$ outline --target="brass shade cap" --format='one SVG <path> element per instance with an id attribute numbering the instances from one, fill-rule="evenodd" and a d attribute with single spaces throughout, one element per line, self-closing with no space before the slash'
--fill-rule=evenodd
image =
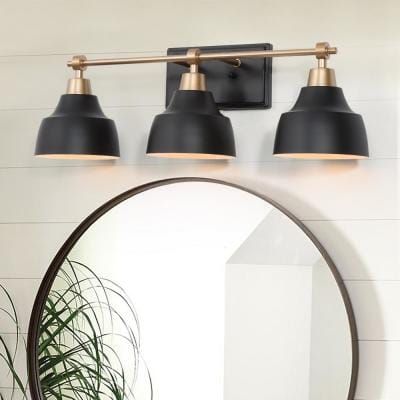
<path id="1" fill-rule="evenodd" d="M 201 73 L 197 72 L 189 72 L 187 73 L 183 73 L 181 77 L 181 80 L 179 90 L 189 90 L 206 91 L 206 82 L 205 75 Z"/>
<path id="2" fill-rule="evenodd" d="M 320 67 L 316 68 L 310 69 L 308 81 L 308 86 L 325 86 L 334 87 L 336 86 L 336 82 L 335 71 L 332 69 L 323 67 L 323 68 Z"/>
<path id="3" fill-rule="evenodd" d="M 66 94 L 78 94 L 91 95 L 92 93 L 90 80 L 80 77 L 76 77 L 68 80 L 68 82 Z"/>

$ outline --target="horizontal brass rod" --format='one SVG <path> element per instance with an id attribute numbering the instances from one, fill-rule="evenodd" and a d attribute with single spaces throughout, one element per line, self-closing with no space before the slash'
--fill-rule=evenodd
<path id="1" fill-rule="evenodd" d="M 304 56 L 316 56 L 319 58 L 327 58 L 331 54 L 337 54 L 337 47 L 327 47 L 323 49 L 316 47 L 317 48 L 303 49 L 275 50 L 259 50 L 249 51 L 201 53 L 197 55 L 197 62 L 208 61 L 222 61 L 227 62 L 233 65 L 239 64 L 241 59 L 246 58 L 264 58 L 281 57 Z M 72 60 L 67 63 L 68 66 L 77 69 L 93 66 L 122 65 L 127 64 L 159 63 L 163 62 L 170 63 L 183 63 L 190 64 L 194 58 L 184 54 L 182 55 L 170 55 L 127 58 L 97 59 L 88 60 L 82 59 L 77 62 Z"/>

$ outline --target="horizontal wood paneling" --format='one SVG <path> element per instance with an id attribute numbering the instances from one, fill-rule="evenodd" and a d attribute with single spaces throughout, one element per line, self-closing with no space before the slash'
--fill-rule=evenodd
<path id="1" fill-rule="evenodd" d="M 7 188 L 3 195 L 0 211 L 0 223 L 13 222 L 77 222 L 103 203 L 121 192 L 149 181 L 175 176 L 200 176 L 213 177 L 243 184 L 268 195 L 289 209 L 300 219 L 326 220 L 331 219 L 394 219 L 399 217 L 399 205 L 396 190 L 398 160 L 373 160 L 365 162 L 296 162 L 230 165 L 229 163 L 215 163 L 171 164 L 167 162 L 157 166 L 115 166 L 62 168 L 0 169 L 0 187 Z M 381 201 L 382 197 L 386 200 L 383 208 Z"/>
<path id="2" fill-rule="evenodd" d="M 25 2 L 23 11 L 11 0 L 2 0 L 1 13 L 6 16 L 0 26 L 0 35 L 11 40 L 3 40 L 0 47 L 0 54 L 23 54 L 80 52 L 130 51 L 134 49 L 157 49 L 169 46 L 245 42 L 253 42 L 262 39 L 291 46 L 303 46 L 309 42 L 312 47 L 315 41 L 327 39 L 333 43 L 366 44 L 394 43 L 399 39 L 398 22 L 398 3 L 394 0 L 387 0 L 383 3 L 369 2 L 367 7 L 363 0 L 327 2 L 317 6 L 314 0 L 289 1 L 284 8 L 279 0 L 254 0 L 250 3 L 234 0 L 229 3 L 201 0 L 196 2 L 195 13 L 184 0 L 172 0 L 149 2 L 143 0 L 85 1 L 71 0 L 66 7 L 50 0 L 42 0 L 38 2 Z M 312 22 L 312 29 L 308 24 Z"/>
<path id="3" fill-rule="evenodd" d="M 143 0 L 85 1 L 71 0 L 68 5 L 48 0 L 20 3 L 10 0 L 2 0 L 0 7 L 0 34 L 4 39 L 0 44 L 0 186 L 2 190 L 0 201 L 0 282 L 8 288 L 16 302 L 23 328 L 26 332 L 31 305 L 42 276 L 54 254 L 76 224 L 102 203 L 125 190 L 149 181 L 174 176 L 208 176 L 240 183 L 268 195 L 282 204 L 305 222 L 331 254 L 345 280 L 354 305 L 360 336 L 360 372 L 356 400 L 397 400 L 400 396 L 400 353 L 398 305 L 399 279 L 399 162 L 399 115 L 400 85 L 399 28 L 400 6 L 397 0 L 373 2 L 343 0 L 321 4 L 311 0 L 299 1 L 263 0 L 219 2 L 204 0 L 196 1 L 196 13 L 190 12 L 192 4 L 182 0 L 149 2 Z M 168 46 L 271 42 L 277 48 L 311 47 L 319 40 L 328 40 L 339 47 L 339 55 L 331 57 L 330 66 L 336 69 L 337 79 L 353 109 L 363 115 L 368 132 L 372 160 L 361 162 L 295 162 L 272 159 L 271 152 L 275 128 L 280 114 L 289 109 L 306 80 L 308 69 L 316 64 L 311 58 L 275 59 L 273 63 L 273 106 L 271 110 L 244 112 L 227 112 L 235 128 L 238 151 L 238 161 L 230 163 L 194 163 L 148 159 L 144 155 L 147 135 L 153 116 L 164 109 L 165 65 L 107 67 L 91 69 L 87 73 L 107 115 L 116 120 L 120 134 L 122 157 L 116 164 L 69 163 L 35 159 L 31 156 L 40 120 L 53 110 L 71 72 L 64 65 L 72 54 L 88 53 L 91 57 L 163 54 Z M 12 392 L 1 387 L 10 383 L 1 381 L 0 391 L 9 400 Z M 1 330 L 12 332 L 12 327 L 0 321 Z"/>
<path id="4" fill-rule="evenodd" d="M 400 351 L 400 341 L 367 340 L 363 340 L 359 343 L 360 347 L 360 373 L 359 382 L 356 399 L 370 399 L 393 400 L 397 399 L 400 392 L 397 373 L 399 367 Z M 18 365 L 22 362 L 23 356 L 21 353 Z M 10 341 L 12 341 L 12 335 L 10 335 Z"/>
<path id="5" fill-rule="evenodd" d="M 398 330 L 393 324 L 396 317 L 395 311 L 398 300 L 394 298 L 400 290 L 397 282 L 383 283 L 386 285 L 390 284 L 392 288 L 388 291 L 392 294 L 391 301 L 382 297 L 387 295 L 387 287 L 380 289 L 380 297 L 374 305 L 371 299 L 374 295 L 374 283 L 363 283 L 347 282 L 348 287 L 352 298 L 356 314 L 360 337 L 361 363 L 361 372 L 357 398 L 386 399 L 395 399 L 399 389 L 398 385 L 392 386 L 397 380 L 395 372 L 398 368 L 399 362 L 400 349 L 397 342 L 387 342 L 383 337 L 379 337 L 376 326 L 380 326 L 381 318 L 379 314 L 383 308 L 386 313 L 387 322 L 394 328 Z M 16 301 L 17 310 L 22 317 L 21 322 L 22 329 L 25 330 L 28 322 L 29 312 L 26 308 L 26 304 L 31 304 L 36 293 L 38 280 L 0 280 L 0 282 L 8 288 Z M 386 325 L 381 333 L 390 331 L 390 326 Z M 374 397 L 365 397 L 363 393 L 372 393 Z M 360 292 L 355 285 L 364 285 Z M 367 339 L 375 332 L 374 340 Z M 14 328 L 10 325 L 8 331 L 12 332 Z M 377 395 L 382 390 L 383 398 Z M 0 326 L 5 326 L 2 320 Z M 379 303 L 382 308 L 375 306 Z M 392 323 L 389 322 L 392 317 Z M 371 315 L 367 315 L 368 311 Z"/>
<path id="6" fill-rule="evenodd" d="M 65 93 L 68 78 L 73 76 L 72 71 L 66 67 L 66 63 L 70 56 L 64 55 L 62 56 L 5 57 L 0 57 L 0 67 L 5 74 L 14 74 L 20 78 L 12 82 L 4 75 L 0 78 L 0 82 L 9 95 L 7 99 L 0 100 L 0 109 L 31 109 L 46 108 L 53 109 L 56 105 L 60 96 Z M 98 95 L 103 106 L 152 105 L 159 105 L 164 104 L 165 64 L 140 64 L 135 66 L 123 65 L 116 69 L 107 67 L 91 69 L 86 75 L 91 78 L 93 93 Z M 111 56 L 120 56 L 122 54 L 112 54 Z M 140 56 L 144 53 L 134 53 Z M 98 54 L 93 57 L 102 57 Z M 43 91 L 43 87 L 48 88 Z"/>
<path id="7" fill-rule="evenodd" d="M 400 393 L 400 387 L 398 379 L 398 364 L 397 360 L 400 355 L 400 342 L 376 342 L 360 342 L 360 359 L 361 363 L 360 370 L 361 373 L 355 400 L 397 400 Z M 3 373 L 4 369 L 0 364 L 0 370 L 2 386 L 0 386 L 0 393 L 5 394 L 11 393 L 6 388 L 12 386 Z M 23 369 L 23 355 L 21 351 L 18 357 L 17 364 L 19 368 Z M 11 336 L 5 339 L 11 343 L 16 339 Z M 25 377 L 27 375 L 22 372 L 21 376 Z M 4 397 L 9 400 L 12 397 Z M 385 371 L 384 375 L 381 371 Z M 14 399 L 19 399 L 19 396 Z"/>
<path id="8" fill-rule="evenodd" d="M 28 167 L 47 166 L 45 167 L 80 165 L 103 165 L 105 162 L 96 162 L 61 160 L 50 160 L 33 157 L 36 138 L 41 119 L 49 115 L 50 110 L 15 110 L 11 111 L 0 111 L 0 131 L 5 133 L 0 136 L 0 167 Z M 237 159 L 233 162 L 262 162 L 267 161 L 288 162 L 274 158 L 272 154 L 276 128 L 280 115 L 290 109 L 292 103 L 276 103 L 271 110 L 265 110 L 234 112 L 223 113 L 230 118 L 234 127 L 237 149 Z M 114 119 L 118 127 L 121 150 L 121 159 L 116 162 L 117 165 L 144 164 L 158 164 L 159 160 L 149 157 L 145 155 L 148 135 L 152 121 L 155 115 L 163 111 L 163 106 L 145 107 L 103 108 L 108 117 Z M 352 102 L 351 106 L 363 115 L 368 132 L 369 143 L 371 151 L 371 158 L 394 158 L 399 155 L 397 137 L 399 132 L 398 117 L 399 101 Z"/>
<path id="9" fill-rule="evenodd" d="M 57 56 L 0 57 L 0 67 L 2 71 L 0 78 L 0 88 L 9 95 L 0 97 L 0 109 L 21 109 L 54 108 L 61 94 L 65 92 L 67 79 L 72 76 L 72 71 L 65 66 L 71 55 L 55 55 Z M 362 48 L 356 49 L 344 46 L 341 51 L 331 62 L 337 73 L 338 86 L 344 88 L 346 97 L 349 101 L 384 100 L 392 100 L 398 98 L 398 88 L 392 83 L 397 79 L 399 68 L 399 49 L 391 47 L 380 47 L 366 51 Z M 86 74 L 92 81 L 93 93 L 99 96 L 102 106 L 112 106 L 165 105 L 165 64 L 140 64 L 109 67 L 100 67 L 89 69 Z M 273 102 L 293 102 L 297 97 L 300 88 L 306 84 L 309 69 L 315 66 L 315 60 L 305 57 L 296 57 L 285 59 L 275 59 L 273 65 Z M 143 52 L 130 54 L 110 54 L 106 57 L 121 56 L 142 56 Z M 104 57 L 104 54 L 93 54 L 93 58 Z M 18 79 L 9 79 L 15 75 Z M 361 51 L 364 57 L 359 57 Z M 393 61 L 388 63 L 388 58 Z M 376 57 L 378 51 L 380 56 Z"/>
<path id="10" fill-rule="evenodd" d="M 400 281 L 374 282 L 363 282 L 347 281 L 346 286 L 352 299 L 358 328 L 359 339 L 363 341 L 400 340 L 400 318 L 398 314 L 398 306 L 400 294 Z M 17 310 L 19 313 L 21 329 L 26 333 L 29 322 L 30 308 L 26 305 L 31 305 L 36 295 L 40 279 L 0 279 L 0 281 L 10 292 L 15 300 Z M 2 333 L 11 333 L 15 332 L 14 323 L 4 316 L 0 316 L 0 324 Z M 44 262 L 36 267 L 45 272 L 50 262 Z"/>
<path id="11" fill-rule="evenodd" d="M 400 281 L 400 256 L 398 243 L 400 220 L 347 220 L 345 221 L 305 221 L 305 223 L 322 243 L 335 262 L 344 280 L 349 281 L 374 281 L 378 280 Z M 56 252 L 78 223 L 22 223 L 0 224 L 0 252 L 4 261 L 0 270 L 0 278 L 38 278 L 42 277 L 49 263 Z"/>

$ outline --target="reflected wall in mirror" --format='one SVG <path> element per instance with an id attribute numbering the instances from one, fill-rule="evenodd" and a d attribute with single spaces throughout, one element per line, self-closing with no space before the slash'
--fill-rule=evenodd
<path id="1" fill-rule="evenodd" d="M 121 195 L 95 212 L 75 231 L 57 255 L 44 279 L 36 300 L 29 330 L 29 351 L 30 381 L 33 400 L 73 399 L 200 400 L 266 400 L 343 400 L 353 398 L 357 372 L 357 352 L 355 326 L 350 302 L 337 270 L 322 247 L 304 226 L 281 207 L 266 198 L 234 185 L 212 180 L 182 178 L 149 184 Z"/>

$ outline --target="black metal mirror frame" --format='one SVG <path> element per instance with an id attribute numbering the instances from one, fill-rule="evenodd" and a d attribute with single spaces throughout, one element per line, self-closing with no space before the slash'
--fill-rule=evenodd
<path id="1" fill-rule="evenodd" d="M 347 400 L 353 400 L 356 388 L 359 363 L 359 354 L 357 330 L 353 308 L 346 288 L 336 266 L 326 250 L 310 230 L 290 212 L 273 200 L 266 196 L 243 186 L 228 182 L 210 178 L 184 177 L 166 179 L 152 182 L 133 188 L 113 198 L 98 208 L 83 221 L 73 232 L 59 250 L 50 265 L 42 281 L 35 299 L 30 319 L 27 342 L 27 359 L 29 386 L 32 400 L 45 400 L 42 395 L 39 375 L 38 356 L 39 325 L 41 321 L 45 302 L 47 298 L 52 285 L 65 258 L 84 233 L 102 216 L 120 203 L 140 193 L 162 186 L 176 183 L 189 182 L 207 182 L 229 186 L 249 193 L 267 202 L 278 209 L 296 224 L 314 244 L 326 262 L 332 273 L 340 291 L 346 309 L 352 342 L 352 371 Z"/>

